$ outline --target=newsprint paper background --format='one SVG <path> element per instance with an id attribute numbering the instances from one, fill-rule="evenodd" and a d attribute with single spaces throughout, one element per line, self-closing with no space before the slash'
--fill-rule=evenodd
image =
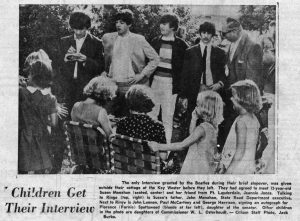
<path id="1" fill-rule="evenodd" d="M 250 4 L 277 5 L 278 18 L 278 33 L 279 51 L 277 59 L 277 96 L 275 136 L 276 146 L 275 174 L 267 175 L 191 175 L 60 175 L 17 175 L 18 140 L 18 100 L 19 4 L 125 4 L 174 4 L 197 5 L 237 5 L 236 1 L 113 1 L 33 1 L 17 1 L 7 0 L 0 3 L 0 18 L 2 30 L 0 37 L 0 64 L 1 68 L 0 93 L 0 205 L 0 220 L 91 220 L 122 220 L 126 221 L 145 220 L 256 220 L 300 220 L 300 184 L 299 180 L 300 157 L 299 144 L 298 140 L 300 135 L 299 119 L 300 65 L 300 45 L 299 41 L 300 27 L 300 6 L 298 1 L 239 1 L 238 5 Z M 169 201 L 171 197 L 182 197 L 185 201 L 194 202 L 203 200 L 198 198 L 203 192 L 207 192 L 206 196 L 221 198 L 217 193 L 226 192 L 225 188 L 231 188 L 247 187 L 250 192 L 258 191 L 259 195 L 252 195 L 253 199 L 247 199 L 245 195 L 243 200 L 230 198 L 222 201 L 237 202 L 233 204 L 215 204 L 211 204 L 212 208 L 208 209 L 207 204 L 183 204 L 179 204 L 173 209 L 164 208 L 164 201 Z M 45 191 L 55 191 L 60 193 L 60 197 L 16 197 L 12 191 L 22 189 L 42 187 Z M 126 213 L 132 205 L 128 203 L 128 199 L 121 199 L 121 195 L 100 194 L 99 187 L 110 187 L 110 186 L 120 191 L 129 187 L 131 192 L 129 199 L 142 202 L 134 205 L 132 214 Z M 72 213 L 68 211 L 64 212 L 42 213 L 41 208 L 44 204 L 66 207 L 70 206 L 86 207 L 86 211 Z M 143 208 L 144 213 L 133 213 L 138 210 L 136 205 L 147 206 L 143 201 L 158 201 L 161 207 L 160 212 L 155 215 L 156 210 Z M 148 195 L 141 195 L 145 198 L 133 199 L 132 196 L 142 196 L 133 191 L 142 191 L 144 187 L 148 191 Z M 109 208 L 100 208 L 100 200 L 109 202 L 104 206 L 112 206 L 117 205 L 115 209 Z M 192 191 L 193 187 L 198 188 L 195 194 L 184 194 L 184 191 Z M 270 192 L 271 195 L 264 195 L 259 187 L 266 187 L 265 192 Z M 261 200 L 258 196 L 270 196 L 270 200 Z M 122 206 L 115 204 L 117 200 L 127 202 Z M 168 187 L 179 187 L 172 194 Z M 226 214 L 213 214 L 217 210 L 226 212 Z M 150 193 L 153 187 L 154 196 L 162 198 L 157 200 Z M 16 204 L 21 208 L 15 212 L 13 208 Z M 12 207 L 10 212 L 7 211 L 9 202 Z M 178 214 L 178 211 L 187 211 L 187 214 Z M 162 210 L 174 211 L 172 213 L 163 213 Z M 95 207 L 94 212 L 88 211 L 90 207 Z M 108 195 L 118 197 L 116 201 L 114 197 L 107 199 Z M 242 194 L 236 196 L 243 196 L 244 190 L 239 189 Z M 280 198 L 271 200 L 272 195 Z M 205 202 L 213 201 L 208 197 Z M 108 189 L 101 191 L 113 191 Z M 191 199 L 194 195 L 196 199 Z M 152 210 L 154 214 L 149 214 Z"/>

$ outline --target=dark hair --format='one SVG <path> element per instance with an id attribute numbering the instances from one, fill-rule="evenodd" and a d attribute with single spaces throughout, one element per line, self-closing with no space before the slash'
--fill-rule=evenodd
<path id="1" fill-rule="evenodd" d="M 37 86 L 44 89 L 45 88 L 50 87 L 52 82 L 52 76 L 53 74 L 52 67 L 41 61 L 37 61 L 32 64 L 31 65 L 29 69 L 29 75 L 31 75 L 32 82 Z"/>
<path id="2" fill-rule="evenodd" d="M 179 21 L 178 17 L 174 14 L 166 14 L 162 16 L 160 20 L 160 24 L 164 24 L 169 23 L 170 28 L 173 28 L 174 31 L 177 31 L 179 25 Z"/>
<path id="3" fill-rule="evenodd" d="M 81 30 L 85 28 L 88 29 L 91 27 L 91 18 L 86 14 L 82 12 L 73 12 L 70 17 L 69 24 L 72 29 L 77 29 Z"/>
<path id="4" fill-rule="evenodd" d="M 124 9 L 120 11 L 116 14 L 115 18 L 115 22 L 116 21 L 120 20 L 125 22 L 127 25 L 131 25 L 133 22 L 134 16 L 132 11 L 128 9 Z"/>
<path id="5" fill-rule="evenodd" d="M 148 87 L 144 85 L 138 85 L 138 84 L 130 87 L 126 94 L 126 102 L 130 110 L 135 111 L 141 113 L 149 113 L 153 108 L 155 106 L 153 101 L 152 98 L 153 95 L 151 89 Z"/>
<path id="6" fill-rule="evenodd" d="M 199 30 L 200 35 L 201 33 L 205 33 L 206 32 L 213 35 L 213 37 L 216 33 L 215 25 L 213 23 L 209 22 L 204 22 L 204 23 L 200 25 Z"/>

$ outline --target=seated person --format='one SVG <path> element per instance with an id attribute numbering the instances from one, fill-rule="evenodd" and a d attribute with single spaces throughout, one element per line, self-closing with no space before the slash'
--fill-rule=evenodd
<path id="1" fill-rule="evenodd" d="M 100 125 L 108 137 L 112 132 L 111 124 L 110 123 L 106 109 L 104 107 L 107 103 L 109 101 L 114 97 L 116 92 L 117 88 L 116 84 L 106 77 L 102 76 L 98 76 L 90 80 L 90 81 L 84 88 L 83 93 L 87 96 L 86 100 L 80 102 L 76 102 L 73 107 L 71 113 L 71 117 L 73 121 L 74 121 L 96 125 Z"/>
<path id="2" fill-rule="evenodd" d="M 159 122 L 154 120 L 147 114 L 152 111 L 154 106 L 153 99 L 153 94 L 150 88 L 144 85 L 134 85 L 130 87 L 125 96 L 126 100 L 130 113 L 129 115 L 120 120 L 117 124 L 117 128 L 116 132 L 123 135 L 140 139 L 151 141 L 155 141 L 159 143 L 166 143 L 166 140 L 164 126 Z M 165 160 L 167 156 L 167 152 L 161 152 L 160 156 L 162 160 Z"/>

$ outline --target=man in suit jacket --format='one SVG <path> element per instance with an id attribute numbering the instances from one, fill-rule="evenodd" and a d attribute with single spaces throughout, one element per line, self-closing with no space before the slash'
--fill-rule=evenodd
<path id="1" fill-rule="evenodd" d="M 184 58 L 184 63 L 183 67 L 182 72 L 183 79 L 181 89 L 182 87 L 181 96 L 188 98 L 188 112 L 190 117 L 192 112 L 196 106 L 196 102 L 197 96 L 200 91 L 208 89 L 216 91 L 222 94 L 222 90 L 225 84 L 226 75 L 225 74 L 225 67 L 226 59 L 225 52 L 221 49 L 212 45 L 212 39 L 216 32 L 214 23 L 206 22 L 202 24 L 201 23 L 199 31 L 201 40 L 200 39 L 200 43 L 186 50 Z"/>
<path id="2" fill-rule="evenodd" d="M 240 80 L 250 79 L 254 81 L 262 91 L 263 87 L 262 72 L 262 56 L 263 58 L 262 50 L 259 44 L 252 41 L 247 34 L 243 31 L 242 27 L 238 21 L 231 18 L 227 18 L 225 24 L 222 28 L 223 35 L 227 40 L 231 42 L 227 58 L 227 63 L 229 70 L 228 82 L 227 87 L 236 82 Z"/>
<path id="3" fill-rule="evenodd" d="M 112 113 L 116 116 L 121 117 L 127 114 L 129 110 L 126 106 L 125 98 L 124 96 L 131 85 L 138 84 L 142 84 L 149 85 L 149 79 L 159 63 L 159 57 L 155 51 L 145 39 L 143 36 L 130 32 L 130 28 L 133 21 L 133 13 L 128 9 L 124 9 L 117 13 L 115 19 L 117 32 L 104 34 L 102 38 L 104 48 L 105 64 L 105 74 L 114 80 L 118 86 L 118 92 L 112 108 Z"/>
<path id="4" fill-rule="evenodd" d="M 236 20 L 229 17 L 224 24 L 222 28 L 222 33 L 225 38 L 230 42 L 231 42 L 227 56 L 227 64 L 229 71 L 228 80 L 226 84 L 226 94 L 224 97 L 225 106 L 224 111 L 224 120 L 219 131 L 220 136 L 219 137 L 219 145 L 222 147 L 224 144 L 232 124 L 237 116 L 237 113 L 233 110 L 233 105 L 230 99 L 232 95 L 231 93 L 230 86 L 234 83 L 241 80 L 249 79 L 254 81 L 260 89 L 262 94 L 263 89 L 262 64 L 263 59 L 263 55 L 262 50 L 259 44 L 254 42 L 249 38 L 248 34 L 244 32 L 242 27 L 240 23 Z"/>
<path id="5" fill-rule="evenodd" d="M 91 26 L 91 20 L 89 16 L 82 12 L 76 12 L 70 15 L 69 23 L 71 27 L 75 34 L 61 38 L 61 46 L 62 60 L 64 60 L 64 64 L 62 66 L 61 74 L 63 78 L 63 86 L 65 91 L 66 97 L 66 102 L 70 112 L 74 103 L 78 101 L 83 99 L 83 89 L 86 84 L 94 77 L 101 74 L 104 70 L 104 65 L 103 48 L 101 40 L 89 33 L 88 30 Z"/>
<path id="6" fill-rule="evenodd" d="M 145 39 L 142 35 L 133 33 L 129 30 L 133 21 L 133 13 L 129 9 L 125 9 L 116 14 L 116 26 L 117 32 L 104 34 L 102 38 L 104 48 L 105 64 L 105 70 L 108 74 L 108 76 L 114 79 L 119 86 L 120 92 L 125 92 L 129 87 L 131 85 L 138 83 L 145 84 L 149 84 L 149 79 L 159 63 L 159 57 L 155 51 Z"/>

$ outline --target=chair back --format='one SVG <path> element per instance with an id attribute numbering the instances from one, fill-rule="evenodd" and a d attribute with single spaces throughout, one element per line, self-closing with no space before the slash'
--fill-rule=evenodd
<path id="1" fill-rule="evenodd" d="M 114 153 L 113 164 L 114 164 L 113 169 L 115 173 L 120 174 L 160 174 L 160 159 L 159 152 L 153 152 L 148 146 L 146 141 L 118 134 L 114 134 L 110 139 L 112 147 L 111 147 Z"/>
<path id="2" fill-rule="evenodd" d="M 111 166 L 110 159 L 111 159 L 109 147 L 104 131 L 98 126 L 87 124 L 71 121 L 65 121 L 64 126 L 66 135 L 66 139 L 68 148 L 71 155 L 71 160 L 75 162 L 76 165 L 87 166 L 91 171 L 95 170 L 95 173 L 102 173 L 106 171 L 110 170 Z"/>

